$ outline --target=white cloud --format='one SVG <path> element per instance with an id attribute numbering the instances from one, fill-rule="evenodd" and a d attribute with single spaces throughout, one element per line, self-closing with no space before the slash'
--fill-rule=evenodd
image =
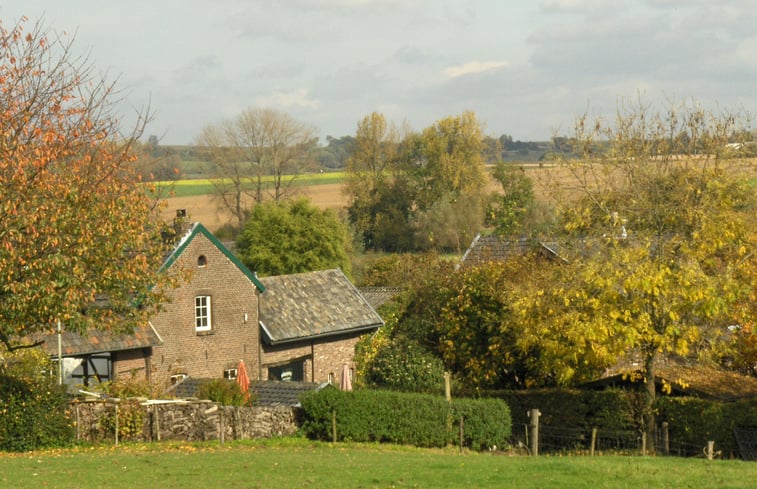
<path id="1" fill-rule="evenodd" d="M 507 61 L 491 61 L 487 62 L 477 61 L 473 61 L 462 65 L 447 67 L 444 71 L 445 76 L 449 78 L 455 78 L 468 75 L 481 73 L 497 69 L 508 66 Z"/>
<path id="2" fill-rule="evenodd" d="M 288 108 L 297 107 L 315 109 L 320 106 L 320 101 L 310 98 L 309 90 L 302 88 L 291 92 L 286 92 L 276 91 L 269 95 L 256 97 L 256 104 L 260 106 L 266 106 Z"/>

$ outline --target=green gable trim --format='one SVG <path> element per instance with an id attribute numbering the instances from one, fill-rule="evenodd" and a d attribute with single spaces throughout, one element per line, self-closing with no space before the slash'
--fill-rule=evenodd
<path id="1" fill-rule="evenodd" d="M 242 271 L 245 275 L 258 289 L 261 293 L 265 291 L 265 287 L 256 276 L 211 233 L 200 223 L 195 223 L 188 235 L 182 237 L 180 243 L 166 260 L 161 267 L 161 271 L 166 270 L 171 267 L 192 241 L 198 234 L 202 234 L 217 248 L 235 265 Z"/>

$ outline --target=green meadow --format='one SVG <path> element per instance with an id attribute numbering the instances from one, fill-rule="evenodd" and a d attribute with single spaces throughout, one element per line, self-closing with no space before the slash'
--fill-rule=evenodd
<path id="1" fill-rule="evenodd" d="M 59 488 L 106 487 L 110 489 L 143 487 L 178 488 L 320 488 L 341 489 L 372 488 L 497 488 L 530 489 L 557 488 L 575 489 L 634 488 L 654 489 L 671 488 L 752 488 L 757 475 L 757 464 L 752 462 L 632 456 L 568 457 L 535 457 L 496 455 L 488 453 L 460 453 L 456 450 L 427 450 L 393 446 L 316 443 L 301 439 L 226 443 L 222 448 L 217 442 L 190 444 L 163 443 L 80 448 L 20 454 L 0 454 L 0 487 L 27 488 Z"/>
<path id="2" fill-rule="evenodd" d="M 215 193 L 215 187 L 210 179 L 189 179 L 176 181 L 158 182 L 157 185 L 161 187 L 166 187 L 171 190 L 173 197 L 189 197 L 194 196 L 207 195 Z M 341 183 L 345 176 L 345 172 L 331 172 L 327 173 L 312 173 L 300 175 L 295 179 L 292 185 L 297 186 L 309 186 Z M 263 183 L 268 189 L 273 183 L 273 177 L 268 176 L 263 179 Z M 254 182 L 249 180 L 249 188 L 253 188 Z"/>

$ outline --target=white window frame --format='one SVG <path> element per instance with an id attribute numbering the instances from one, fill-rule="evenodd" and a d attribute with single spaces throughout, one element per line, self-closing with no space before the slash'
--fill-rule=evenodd
<path id="1" fill-rule="evenodd" d="M 199 295 L 195 297 L 195 328 L 196 332 L 201 332 L 210 331 L 212 327 L 211 314 L 211 295 Z"/>

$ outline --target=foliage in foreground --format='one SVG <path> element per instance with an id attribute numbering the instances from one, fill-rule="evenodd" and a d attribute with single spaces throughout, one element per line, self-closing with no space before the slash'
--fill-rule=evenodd
<path id="1" fill-rule="evenodd" d="M 330 388 L 306 396 L 301 400 L 304 412 L 303 432 L 311 439 L 330 440 L 333 436 L 333 420 L 335 415 L 337 436 L 339 440 L 406 444 L 421 447 L 442 447 L 460 442 L 459 424 L 462 417 L 464 426 L 463 443 L 466 447 L 480 450 L 495 446 L 505 446 L 511 433 L 511 422 L 509 409 L 503 401 L 492 399 L 464 399 L 448 402 L 443 397 L 418 394 L 407 394 L 385 391 L 362 390 L 346 392 Z"/>
<path id="2" fill-rule="evenodd" d="M 65 36 L 48 35 L 41 22 L 26 29 L 25 20 L 7 29 L 0 23 L 0 195 L 0 237 L 0 340 L 9 350 L 26 345 L 35 334 L 46 334 L 60 320 L 68 331 L 84 332 L 90 328 L 127 330 L 143 322 L 160 298 L 159 287 L 167 277 L 157 275 L 164 249 L 153 198 L 138 181 L 132 166 L 132 147 L 146 120 L 140 116 L 133 132 L 127 134 L 114 115 L 113 85 L 98 77 L 89 60 L 75 56 L 72 44 Z M 140 308 L 134 308 L 134 294 L 140 294 Z"/>
<path id="3" fill-rule="evenodd" d="M 0 451 L 24 451 L 69 445 L 73 439 L 73 428 L 67 413 L 68 401 L 64 387 L 55 383 L 50 359 L 46 354 L 36 349 L 30 350 L 26 349 L 0 357 Z"/>

